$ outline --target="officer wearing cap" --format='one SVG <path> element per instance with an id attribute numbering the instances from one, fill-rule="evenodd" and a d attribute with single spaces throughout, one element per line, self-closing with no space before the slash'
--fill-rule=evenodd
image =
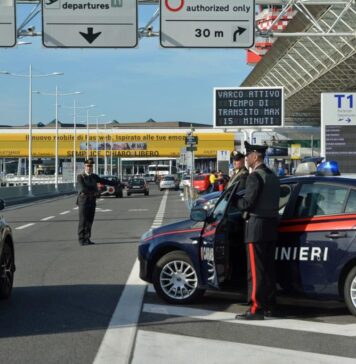
<path id="1" fill-rule="evenodd" d="M 253 145 L 245 142 L 247 164 L 252 171 L 247 178 L 245 195 L 237 201 L 237 206 L 243 213 L 243 217 L 245 220 L 245 239 L 247 255 L 248 278 L 248 295 L 251 306 L 249 310 L 242 314 L 236 316 L 237 319 L 253 320 L 263 320 L 265 315 L 270 313 L 270 310 L 275 303 L 275 274 L 274 261 L 275 245 L 277 238 L 278 220 L 279 200 L 280 192 L 279 181 L 276 175 L 263 163 L 266 150 L 269 146 Z"/>
<path id="2" fill-rule="evenodd" d="M 239 187 L 238 185 L 237 191 L 245 190 L 247 177 L 249 173 L 248 170 L 245 165 L 245 156 L 243 153 L 234 151 L 232 154 L 232 158 L 234 170 L 234 174 L 231 178 L 228 183 L 227 188 L 236 183 L 239 182 Z"/>
<path id="3" fill-rule="evenodd" d="M 93 169 L 94 163 L 93 159 L 86 159 L 84 162 L 84 172 L 77 176 L 77 187 L 78 191 L 77 204 L 79 208 L 78 240 L 80 245 L 85 245 L 96 244 L 90 240 L 91 234 L 91 230 L 94 219 L 96 206 L 96 198 L 98 195 L 97 183 L 102 183 L 108 185 L 114 185 L 117 183 L 103 178 L 93 173 Z"/>

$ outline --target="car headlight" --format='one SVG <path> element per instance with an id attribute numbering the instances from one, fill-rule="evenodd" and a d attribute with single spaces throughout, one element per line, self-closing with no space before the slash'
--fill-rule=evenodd
<path id="1" fill-rule="evenodd" d="M 143 234 L 141 237 L 141 243 L 144 243 L 149 239 L 153 237 L 153 229 L 151 229 L 149 230 L 144 233 Z"/>

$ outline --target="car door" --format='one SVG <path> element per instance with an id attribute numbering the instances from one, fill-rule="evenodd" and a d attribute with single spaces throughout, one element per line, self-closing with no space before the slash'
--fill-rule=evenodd
<path id="1" fill-rule="evenodd" d="M 236 228 L 231 227 L 235 224 L 237 225 L 236 219 L 239 214 L 236 208 L 230 207 L 230 203 L 237 186 L 234 186 L 229 189 L 221 196 L 214 209 L 207 218 L 205 226 L 201 236 L 200 248 L 201 256 L 201 270 L 205 280 L 208 284 L 218 288 L 220 283 L 224 282 L 230 271 L 230 240 Z"/>
<path id="2" fill-rule="evenodd" d="M 289 291 L 296 291 L 311 294 L 321 293 L 329 285 L 334 285 L 333 291 L 337 290 L 334 273 L 338 263 L 351 243 L 355 238 L 355 230 L 351 230 L 352 220 L 346 218 L 344 213 L 346 200 L 349 194 L 349 187 L 344 185 L 313 181 L 300 183 L 296 191 L 289 210 L 281 221 L 279 231 L 279 239 L 276 250 L 277 281 L 285 289 Z"/>

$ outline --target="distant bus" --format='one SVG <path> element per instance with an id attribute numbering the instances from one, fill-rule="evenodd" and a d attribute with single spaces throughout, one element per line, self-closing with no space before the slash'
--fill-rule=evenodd
<path id="1" fill-rule="evenodd" d="M 148 174 L 153 175 L 166 175 L 170 174 L 170 167 L 169 165 L 159 164 L 151 164 L 153 165 L 148 165 Z"/>

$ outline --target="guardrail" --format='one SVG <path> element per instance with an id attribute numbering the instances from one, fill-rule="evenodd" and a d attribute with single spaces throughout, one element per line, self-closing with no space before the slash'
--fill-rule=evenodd
<path id="1" fill-rule="evenodd" d="M 4 186 L 0 187 L 0 199 L 3 199 L 7 205 L 11 205 L 52 197 L 69 194 L 76 193 L 76 189 L 74 188 L 73 183 L 64 183 L 58 184 L 58 190 L 56 190 L 54 184 L 46 183 L 48 184 L 34 184 L 32 187 L 32 195 L 28 194 L 28 185 L 8 186 L 9 187 Z"/>
<path id="2" fill-rule="evenodd" d="M 28 183 L 28 176 L 17 176 L 15 175 L 11 176 L 7 175 L 3 177 L 2 177 L 0 181 L 1 181 L 1 186 L 16 186 L 27 185 Z M 32 176 L 32 183 L 33 185 L 40 184 L 54 184 L 55 182 L 55 176 L 51 175 L 41 175 L 39 176 Z M 67 181 L 63 181 L 63 180 L 62 176 L 58 176 L 58 183 L 67 183 Z"/>

